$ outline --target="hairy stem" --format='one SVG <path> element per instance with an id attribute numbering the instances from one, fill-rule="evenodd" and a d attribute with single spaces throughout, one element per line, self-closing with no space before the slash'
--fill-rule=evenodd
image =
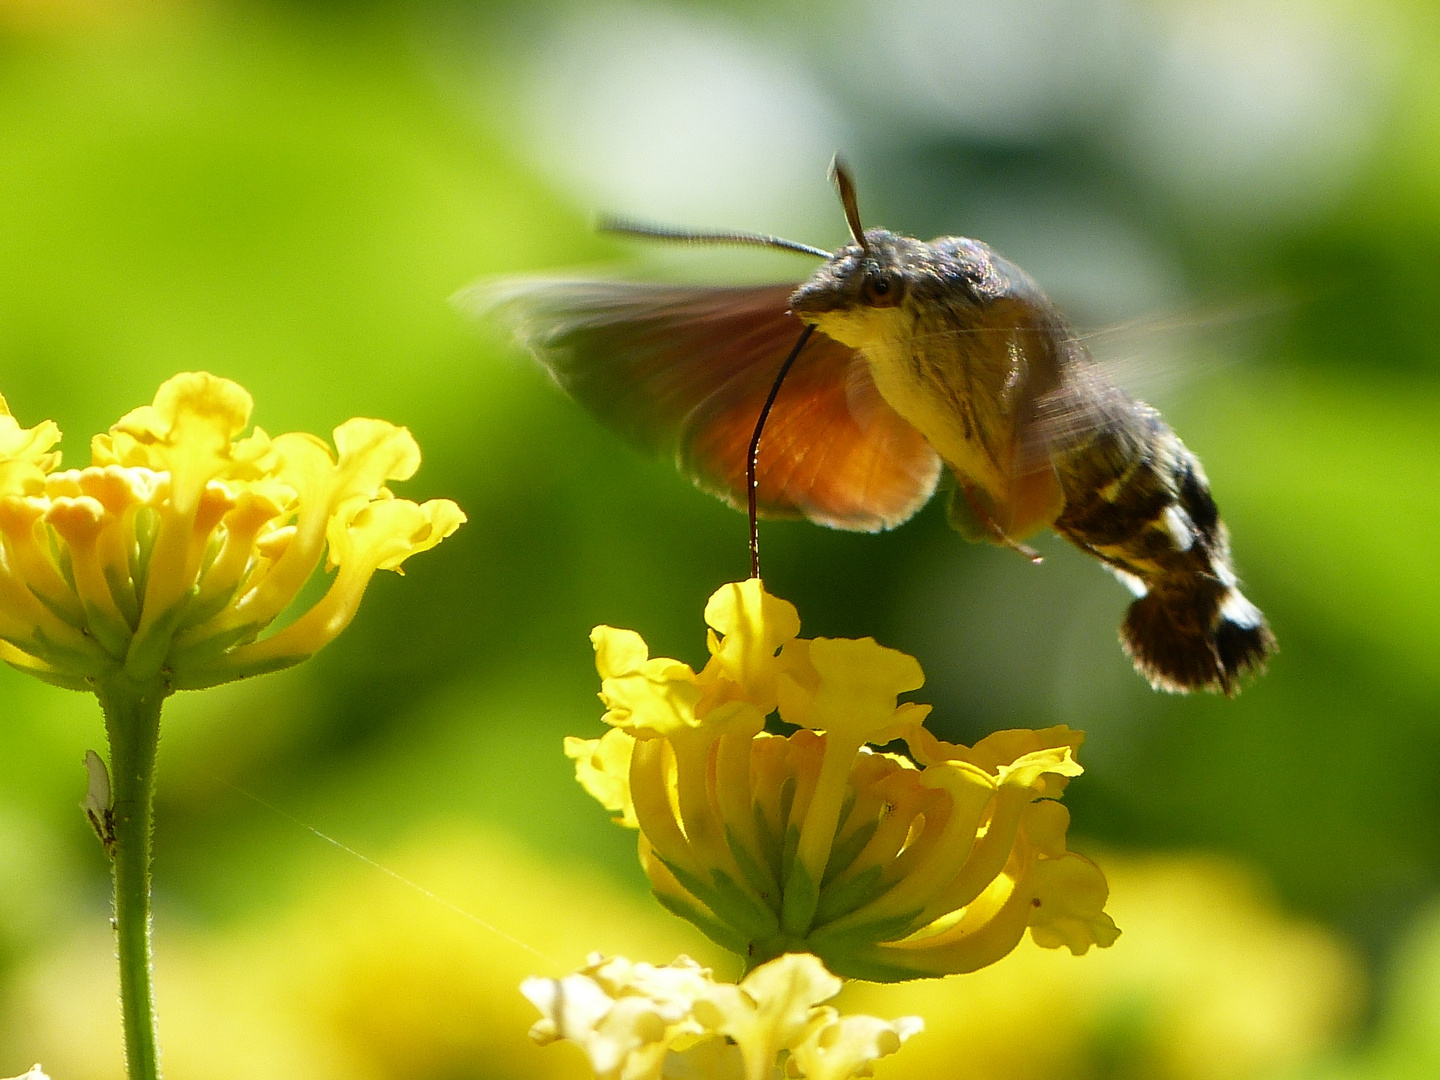
<path id="1" fill-rule="evenodd" d="M 111 754 L 114 833 L 113 856 L 114 914 L 127 1068 L 130 1080 L 160 1080 L 159 1055 L 152 983 L 151 936 L 151 878 L 154 769 L 164 688 L 160 683 L 135 684 L 119 671 L 97 680 L 96 690 L 104 713 Z"/>

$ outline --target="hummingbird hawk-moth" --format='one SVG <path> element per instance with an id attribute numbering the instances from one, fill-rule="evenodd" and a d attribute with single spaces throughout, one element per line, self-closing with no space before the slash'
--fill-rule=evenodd
<path id="1" fill-rule="evenodd" d="M 927 242 L 861 225 L 852 180 L 837 161 L 834 171 L 853 241 L 833 252 L 771 236 L 740 232 L 704 233 L 611 222 L 608 230 L 684 242 L 759 245 L 810 254 L 825 262 L 799 286 L 700 287 L 620 282 L 513 279 L 480 287 L 479 305 L 499 312 L 567 393 L 641 449 L 674 457 L 682 474 L 733 505 L 768 515 L 800 516 L 840 530 L 877 531 L 901 525 L 927 503 L 947 468 L 954 479 L 948 519 L 963 535 L 1032 553 L 1022 541 L 1047 527 L 1106 565 L 1135 595 L 1120 629 L 1121 645 L 1156 689 L 1237 691 L 1241 674 L 1262 668 L 1276 645 L 1264 616 L 1239 590 L 1227 538 L 1201 464 L 1155 411 L 1114 385 L 1040 287 L 1020 268 L 977 240 L 946 236 Z"/>

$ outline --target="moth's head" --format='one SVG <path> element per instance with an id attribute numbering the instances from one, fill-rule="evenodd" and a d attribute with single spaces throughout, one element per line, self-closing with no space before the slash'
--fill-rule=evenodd
<path id="1" fill-rule="evenodd" d="M 915 325 L 917 320 L 970 311 L 977 312 L 1006 294 L 1011 286 L 1010 276 L 997 263 L 998 259 L 984 243 L 963 238 L 947 237 L 928 243 L 877 229 L 866 230 L 863 247 L 858 241 L 839 250 L 790 296 L 790 306 L 795 315 L 833 338 L 858 347 L 868 339 Z"/>
<path id="2" fill-rule="evenodd" d="M 842 344 L 861 349 L 902 339 L 937 323 L 985 319 L 997 302 L 1008 297 L 1027 303 L 1049 303 L 1022 271 L 993 253 L 985 243 L 964 238 L 947 236 L 927 243 L 880 229 L 863 229 L 853 177 L 837 157 L 831 171 L 854 242 L 834 252 L 818 270 L 790 296 L 791 312 Z"/>

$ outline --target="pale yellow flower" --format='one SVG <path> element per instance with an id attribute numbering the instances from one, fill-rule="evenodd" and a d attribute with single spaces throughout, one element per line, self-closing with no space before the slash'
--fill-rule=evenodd
<path id="1" fill-rule="evenodd" d="M 1329 929 L 1285 911 L 1269 882 L 1227 860 L 1206 854 L 1111 855 L 1104 860 L 1112 891 L 1107 906 L 1126 930 L 1115 946 L 1077 962 L 1052 950 L 1021 947 L 1003 962 L 961 978 L 886 985 L 851 984 L 846 1005 L 862 1013 L 884 1008 L 923 1015 L 932 1022 L 926 1038 L 913 1043 L 886 1076 L 954 1080 L 1092 1080 L 1098 1075 L 1156 1080 L 1267 1080 L 1278 1077 L 1340 1078 L 1318 1063 L 1342 1059 L 1365 1001 L 1364 967 L 1354 948 Z M 1429 1076 L 1376 1069 L 1365 1077 Z"/>
<path id="2" fill-rule="evenodd" d="M 592 633 L 610 732 L 601 740 L 567 740 L 580 782 L 624 824 L 640 829 L 640 856 L 657 899 L 754 965 L 786 952 L 812 952 L 841 975 L 886 981 L 975 970 L 1005 956 L 1028 930 L 1038 945 L 1080 952 L 1112 944 L 1119 932 L 1104 911 L 1108 888 L 1097 866 L 1065 848 L 1068 813 L 1056 800 L 1081 768 L 1075 758 L 1084 734 L 1063 728 L 998 732 L 970 748 L 941 741 L 922 726 L 930 707 L 897 700 L 924 683 L 917 660 L 867 639 L 800 639 L 796 610 L 752 580 L 722 587 L 706 607 L 710 661 L 699 674 L 679 661 L 650 657 L 639 634 L 601 626 Z M 764 733 L 765 717 L 776 709 L 783 720 L 802 729 L 788 738 Z M 899 739 L 909 745 L 909 757 L 872 749 Z"/>
<path id="3" fill-rule="evenodd" d="M 1284 910 L 1267 883 L 1212 856 L 1133 857 L 1110 852 L 1102 863 L 1113 888 L 1108 907 L 1126 932 L 1113 948 L 1078 959 L 1023 942 L 1005 961 L 966 976 L 882 985 L 852 981 L 832 1004 L 846 1013 L 924 1016 L 928 1029 L 874 1069 L 885 1080 L 1096 1080 L 1097 1065 L 1133 1080 L 1258 1080 L 1311 1075 L 1306 1062 L 1344 1060 L 1366 997 L 1361 959 L 1334 932 Z M 488 1075 L 514 1080 L 578 1080 L 593 1073 L 577 1046 L 536 1047 L 525 1035 L 538 1014 L 514 989 L 526 975 L 552 970 L 435 902 L 354 861 L 311 869 L 293 901 L 221 930 L 181 925 L 167 932 L 158 989 L 164 1012 L 166 1075 L 185 1080 L 420 1078 L 465 1076 L 483 1062 Z M 554 957 L 582 956 L 603 942 L 608 954 L 674 958 L 695 932 L 592 868 L 527 849 L 471 820 L 429 824 L 380 853 L 386 865 Z M 91 933 L 35 955 L 14 990 L 12 1011 L 28 1018 L 22 1050 L 45 1063 L 55 1080 L 112 1077 L 119 1052 L 109 955 L 96 926 Z M 1387 1051 L 1440 1046 L 1440 1025 L 1425 1022 L 1440 995 L 1440 981 L 1424 974 L 1440 968 L 1440 921 L 1430 920 L 1428 939 L 1402 938 L 1399 952 L 1412 985 L 1429 996 L 1400 999 L 1410 1023 Z M 1326 1080 L 1393 1080 L 1376 1054 Z M 718 948 L 699 961 L 731 975 Z"/>
<path id="4" fill-rule="evenodd" d="M 660 967 L 595 954 L 581 972 L 559 979 L 528 978 L 521 990 L 543 1014 L 531 1029 L 531 1038 L 543 1045 L 566 1039 L 585 1051 L 597 1080 L 772 1080 L 782 1075 L 813 1080 L 840 1080 L 869 1075 L 872 1062 L 894 1052 L 924 1025 L 914 1016 L 885 1021 L 867 1015 L 844 1016 L 822 1003 L 838 994 L 842 983 L 812 954 L 787 954 L 757 968 L 738 984 L 714 981 L 711 972 L 684 956 Z"/>
<path id="5" fill-rule="evenodd" d="M 407 430 L 378 420 L 352 419 L 334 430 L 335 451 L 315 436 L 296 432 L 272 438 L 259 428 L 245 436 L 253 402 L 237 383 L 204 373 L 185 373 L 162 384 L 152 404 L 135 409 L 93 440 L 90 467 L 59 471 L 59 430 L 51 421 L 23 429 L 0 403 L 0 658 L 46 680 L 77 689 L 91 689 L 98 678 L 122 672 L 132 684 L 162 682 L 167 690 L 207 686 L 298 663 L 332 640 L 349 622 L 372 575 L 379 569 L 398 570 L 408 556 L 436 545 L 465 519 L 448 499 L 417 503 L 394 498 L 386 482 L 410 478 L 419 465 L 419 449 Z M 294 601 L 323 559 L 333 578 L 323 597 L 278 633 L 260 636 Z"/>

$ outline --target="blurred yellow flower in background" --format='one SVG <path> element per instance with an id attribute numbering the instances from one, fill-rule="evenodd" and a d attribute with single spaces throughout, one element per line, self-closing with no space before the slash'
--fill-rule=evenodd
<path id="1" fill-rule="evenodd" d="M 521 991 L 543 1013 L 529 1034 L 541 1046 L 565 1039 L 583 1047 L 598 1080 L 654 1080 L 703 1076 L 708 1080 L 771 1080 L 780 1065 L 785 1075 L 816 1080 L 839 1080 L 870 1075 L 873 1061 L 893 1054 L 925 1025 L 916 1016 L 889 1021 L 863 1015 L 841 1016 L 834 1008 L 821 1004 L 839 993 L 843 981 L 828 972 L 816 957 L 792 952 L 753 969 L 738 985 L 714 980 L 710 971 L 683 955 L 664 967 L 593 954 L 580 972 L 557 979 L 529 978 Z"/>
<path id="2" fill-rule="evenodd" d="M 601 626 L 592 633 L 610 732 L 599 740 L 566 740 L 581 783 L 624 824 L 639 829 L 641 861 L 659 901 L 754 966 L 786 952 L 812 952 L 842 976 L 888 981 L 976 970 L 1012 951 L 1028 928 L 1037 944 L 1081 952 L 1112 944 L 1119 934 L 1105 910 L 1106 883 L 1097 866 L 1065 848 L 1068 813 L 1056 800 L 1081 769 L 1074 756 L 1084 735 L 1063 727 L 999 732 L 970 748 L 941 741 L 922 727 L 929 706 L 898 702 L 898 695 L 923 685 L 917 660 L 868 639 L 800 639 L 797 611 L 753 579 L 717 590 L 705 610 L 711 659 L 699 674 L 677 660 L 651 657 L 638 633 Z M 781 719 L 802 729 L 788 738 L 764 732 L 765 717 L 777 709 Z M 870 748 L 904 739 L 914 760 Z"/>
<path id="3" fill-rule="evenodd" d="M 927 1030 L 875 1070 L 890 1080 L 1086 1080 L 1115 1075 L 1156 1080 L 1271 1080 L 1338 1046 L 1362 1004 L 1359 959 L 1329 931 L 1286 914 L 1257 880 L 1222 858 L 1174 856 L 1106 858 L 1114 909 L 1127 931 L 1114 948 L 1082 961 L 1023 942 L 1005 962 L 962 977 L 877 986 L 852 981 L 832 1003 L 845 1012 L 926 1016 Z M 546 969 L 538 957 L 357 861 L 324 872 L 291 905 L 271 907 L 241 922 L 207 928 L 177 924 L 162 942 L 157 991 L 166 1021 L 166 1061 L 172 1074 L 196 1080 L 245 1080 L 282 1073 L 314 1080 L 410 1080 L 417 1076 L 503 1076 L 521 1080 L 580 1080 L 594 1073 L 576 1046 L 536 1048 L 525 1035 L 535 1011 L 514 989 L 527 973 Z M 726 959 L 689 927 L 590 869 L 558 863 L 470 823 L 437 823 L 378 854 L 386 865 L 556 959 L 555 977 L 578 965 L 590 947 L 629 956 L 691 954 L 710 967 Z M 2 1016 L 53 1076 L 67 1080 L 113 1080 L 120 1052 L 111 1015 L 116 978 L 98 925 L 86 922 L 85 935 L 28 963 Z M 1440 935 L 1431 931 L 1425 973 L 1438 969 Z M 1425 1006 L 1434 1016 L 1434 980 L 1427 980 Z M 1358 1069 L 1337 1074 L 1337 1080 L 1371 1075 Z"/>
<path id="4" fill-rule="evenodd" d="M 1003 963 L 963 978 L 885 986 L 849 985 L 842 1002 L 859 1011 L 882 1007 L 931 1017 L 928 1034 L 906 1051 L 913 1076 L 944 1076 L 953 1080 L 1036 1080 L 1121 1076 L 1160 1080 L 1243 1080 L 1281 1076 L 1339 1042 L 1359 1015 L 1364 988 L 1359 957 L 1323 927 L 1286 916 L 1260 880 L 1224 858 L 1204 856 L 1110 857 L 1106 859 L 1113 911 L 1127 931 L 1116 947 L 1078 964 L 1045 950 L 1020 949 Z"/>
<path id="5" fill-rule="evenodd" d="M 271 438 L 261 429 L 237 439 L 248 425 L 253 402 L 242 386 L 206 373 L 184 373 L 162 384 L 152 404 L 135 409 L 93 440 L 91 466 L 58 472 L 60 431 L 52 421 L 22 429 L 0 399 L 0 658 L 48 681 L 80 690 L 120 671 L 134 684 L 162 677 L 168 689 L 198 688 L 296 664 L 333 639 L 351 620 L 371 576 L 439 543 L 465 520 L 449 499 L 418 503 L 393 498 L 385 482 L 412 476 L 419 464 L 419 449 L 407 430 L 378 420 L 352 419 L 334 430 L 336 454 L 318 438 L 298 432 Z M 338 571 L 325 596 L 283 630 L 263 640 L 256 639 L 295 599 L 328 551 L 327 569 Z"/>
<path id="6" fill-rule="evenodd" d="M 248 1080 L 271 1075 L 318 1080 L 376 1080 L 485 1075 L 575 1080 L 592 1075 L 582 1056 L 559 1048 L 542 1053 L 526 1035 L 536 1012 L 515 988 L 537 970 L 559 976 L 579 964 L 591 948 L 633 955 L 697 954 L 705 963 L 723 958 L 686 925 L 658 911 L 653 902 L 582 866 L 545 859 L 509 838 L 465 822 L 437 821 L 380 854 L 385 866 L 446 899 L 453 909 L 357 861 L 335 862 L 311 875 L 293 903 L 272 905 L 256 918 L 204 931 L 178 920 L 159 942 L 156 993 L 164 1018 L 166 1073 L 195 1080 Z M 28 1051 L 64 1080 L 114 1080 L 122 1052 L 112 1014 L 116 977 L 100 926 L 86 921 L 67 949 L 42 957 L 17 976 L 18 995 L 0 1014 L 0 1031 L 23 1033 Z M 543 955 L 515 942 L 531 942 Z"/>

